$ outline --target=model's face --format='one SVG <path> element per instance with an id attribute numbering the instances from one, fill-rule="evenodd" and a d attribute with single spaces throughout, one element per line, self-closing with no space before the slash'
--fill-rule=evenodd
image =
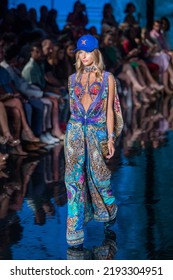
<path id="1" fill-rule="evenodd" d="M 90 66 L 94 63 L 94 59 L 91 53 L 92 52 L 86 52 L 82 50 L 80 50 L 79 53 L 79 58 L 84 66 Z"/>

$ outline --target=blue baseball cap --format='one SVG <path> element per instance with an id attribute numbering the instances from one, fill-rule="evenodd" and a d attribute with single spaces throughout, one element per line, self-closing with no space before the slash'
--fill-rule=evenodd
<path id="1" fill-rule="evenodd" d="M 84 35 L 79 38 L 77 42 L 77 48 L 73 51 L 75 52 L 79 50 L 82 50 L 87 52 L 91 52 L 95 49 L 98 49 L 99 48 L 98 41 L 95 37 L 89 34 L 85 35 Z"/>

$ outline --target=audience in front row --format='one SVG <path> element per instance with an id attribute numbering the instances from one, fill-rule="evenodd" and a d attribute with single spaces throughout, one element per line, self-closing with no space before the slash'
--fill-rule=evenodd
<path id="1" fill-rule="evenodd" d="M 103 16 L 101 20 L 102 30 L 100 35 L 94 26 L 87 30 L 89 20 L 87 13 L 87 7 L 79 1 L 76 1 L 72 12 L 67 15 L 66 25 L 60 30 L 58 24 L 58 12 L 54 9 L 49 9 L 44 5 L 40 7 L 40 20 L 34 7 L 28 10 L 24 3 L 19 4 L 16 9 L 9 9 L 0 23 L 0 97 L 1 106 L 5 106 L 1 113 L 3 121 L 1 125 L 1 140 L 12 146 L 9 151 L 23 155 L 35 150 L 41 150 L 44 145 L 58 143 L 64 139 L 64 134 L 69 115 L 68 76 L 75 71 L 75 55 L 73 51 L 77 40 L 80 36 L 89 32 L 95 35 L 99 40 L 105 63 L 105 69 L 113 73 L 116 78 L 121 102 L 124 109 L 129 106 L 129 99 L 132 106 L 139 108 L 143 104 L 149 106 L 155 104 L 163 94 L 173 95 L 173 55 L 166 38 L 169 21 L 164 18 L 160 21 L 154 20 L 152 31 L 140 28 L 140 13 L 137 20 L 133 15 L 136 10 L 135 5 L 129 2 L 125 8 L 125 16 L 123 24 L 119 25 L 113 13 L 113 6 L 109 3 L 103 6 Z M 3 124 L 8 128 L 8 138 L 4 131 Z"/>

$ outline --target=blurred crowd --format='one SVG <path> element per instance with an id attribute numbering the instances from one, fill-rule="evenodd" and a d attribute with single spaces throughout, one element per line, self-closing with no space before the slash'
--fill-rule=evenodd
<path id="1" fill-rule="evenodd" d="M 86 28 L 89 21 L 87 14 L 87 8 L 81 1 L 76 1 L 72 12 L 68 14 L 64 28 L 60 30 L 58 24 L 58 11 L 54 9 L 49 10 L 45 5 L 41 6 L 39 19 L 35 8 L 27 9 L 26 5 L 22 3 L 15 8 L 9 9 L 0 23 L 0 112 L 1 116 L 0 127 L 1 132 L 0 143 L 10 146 L 9 153 L 24 155 L 33 150 L 43 150 L 44 145 L 57 143 L 64 140 L 65 127 L 69 116 L 68 76 L 75 71 L 75 55 L 73 51 L 77 40 L 83 34 L 90 33 L 98 38 L 104 59 L 106 70 L 112 72 L 120 83 L 117 83 L 123 107 L 128 107 L 129 97 L 134 106 L 139 107 L 143 104 L 153 104 L 164 93 L 171 96 L 173 92 L 173 74 L 172 53 L 166 36 L 169 29 L 169 21 L 165 18 L 154 21 L 152 31 L 140 27 L 140 14 L 135 18 L 136 7 L 131 2 L 127 4 L 124 11 L 125 15 L 123 24 L 118 24 L 115 17 L 110 3 L 104 4 L 101 22 L 101 33 L 99 34 L 94 26 Z M 1 161 L 6 160 L 7 154 L 1 155 Z"/>
<path id="2" fill-rule="evenodd" d="M 136 147 L 144 149 L 149 145 L 155 149 L 166 142 L 166 133 L 168 129 L 173 129 L 173 55 L 167 35 L 170 27 L 169 20 L 164 17 L 154 21 L 151 30 L 140 26 L 140 13 L 135 19 L 136 6 L 129 2 L 124 9 L 124 22 L 120 24 L 116 21 L 116 13 L 110 3 L 104 5 L 101 17 L 101 30 L 100 35 L 95 26 L 87 27 L 89 20 L 87 13 L 87 7 L 81 1 L 76 1 L 72 12 L 67 15 L 66 24 L 61 31 L 58 25 L 58 11 L 54 9 L 48 9 L 45 5 L 41 6 L 39 17 L 35 8 L 27 9 L 26 5 L 22 3 L 15 8 L 9 9 L 0 22 L 0 178 L 2 186 L 0 193 L 0 216 L 1 220 L 14 209 L 19 209 L 24 197 L 28 197 L 28 203 L 34 207 L 36 223 L 44 223 L 46 212 L 53 216 L 54 210 L 50 201 L 37 201 L 37 187 L 32 192 L 32 184 L 38 184 L 30 178 L 32 173 L 36 174 L 35 178 L 39 178 L 38 192 L 41 198 L 46 186 L 51 182 L 63 184 L 63 172 L 59 172 L 58 159 L 63 143 L 66 126 L 69 116 L 68 76 L 75 72 L 75 48 L 76 42 L 81 35 L 90 33 L 98 38 L 105 65 L 105 70 L 113 73 L 117 81 L 117 86 L 125 122 L 122 142 L 124 155 L 129 156 Z M 33 160 L 26 160 L 28 155 L 38 156 L 46 154 L 48 145 L 54 145 L 52 152 L 40 162 L 37 157 Z M 7 162 L 11 166 L 10 177 L 6 171 Z M 42 174 L 46 174 L 41 187 Z M 59 189 L 54 188 L 54 193 L 58 193 Z M 57 194 L 55 200 L 58 200 L 59 194 Z"/>

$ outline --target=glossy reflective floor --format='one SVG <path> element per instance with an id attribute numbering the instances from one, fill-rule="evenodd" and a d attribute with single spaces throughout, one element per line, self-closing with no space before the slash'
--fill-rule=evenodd
<path id="1" fill-rule="evenodd" d="M 86 226 L 84 250 L 79 252 L 73 252 L 68 249 L 66 242 L 66 226 L 67 204 L 66 191 L 64 183 L 64 157 L 63 144 L 47 148 L 46 153 L 32 153 L 28 158 L 11 156 L 10 157 L 5 171 L 9 178 L 1 177 L 0 182 L 1 187 L 0 198 L 0 259 L 11 259 L 15 260 L 32 259 L 40 260 L 45 259 L 117 259 L 122 260 L 173 259 L 173 167 L 173 114 L 171 110 L 172 100 L 169 96 L 158 101 L 154 106 L 144 106 L 134 109 L 130 108 L 123 110 L 125 125 L 123 134 L 116 152 L 116 157 L 109 163 L 112 170 L 112 185 L 119 209 L 116 223 L 113 227 L 111 235 L 105 236 L 102 223 L 92 221 Z M 9 196 L 2 200 L 2 194 L 8 190 Z"/>

